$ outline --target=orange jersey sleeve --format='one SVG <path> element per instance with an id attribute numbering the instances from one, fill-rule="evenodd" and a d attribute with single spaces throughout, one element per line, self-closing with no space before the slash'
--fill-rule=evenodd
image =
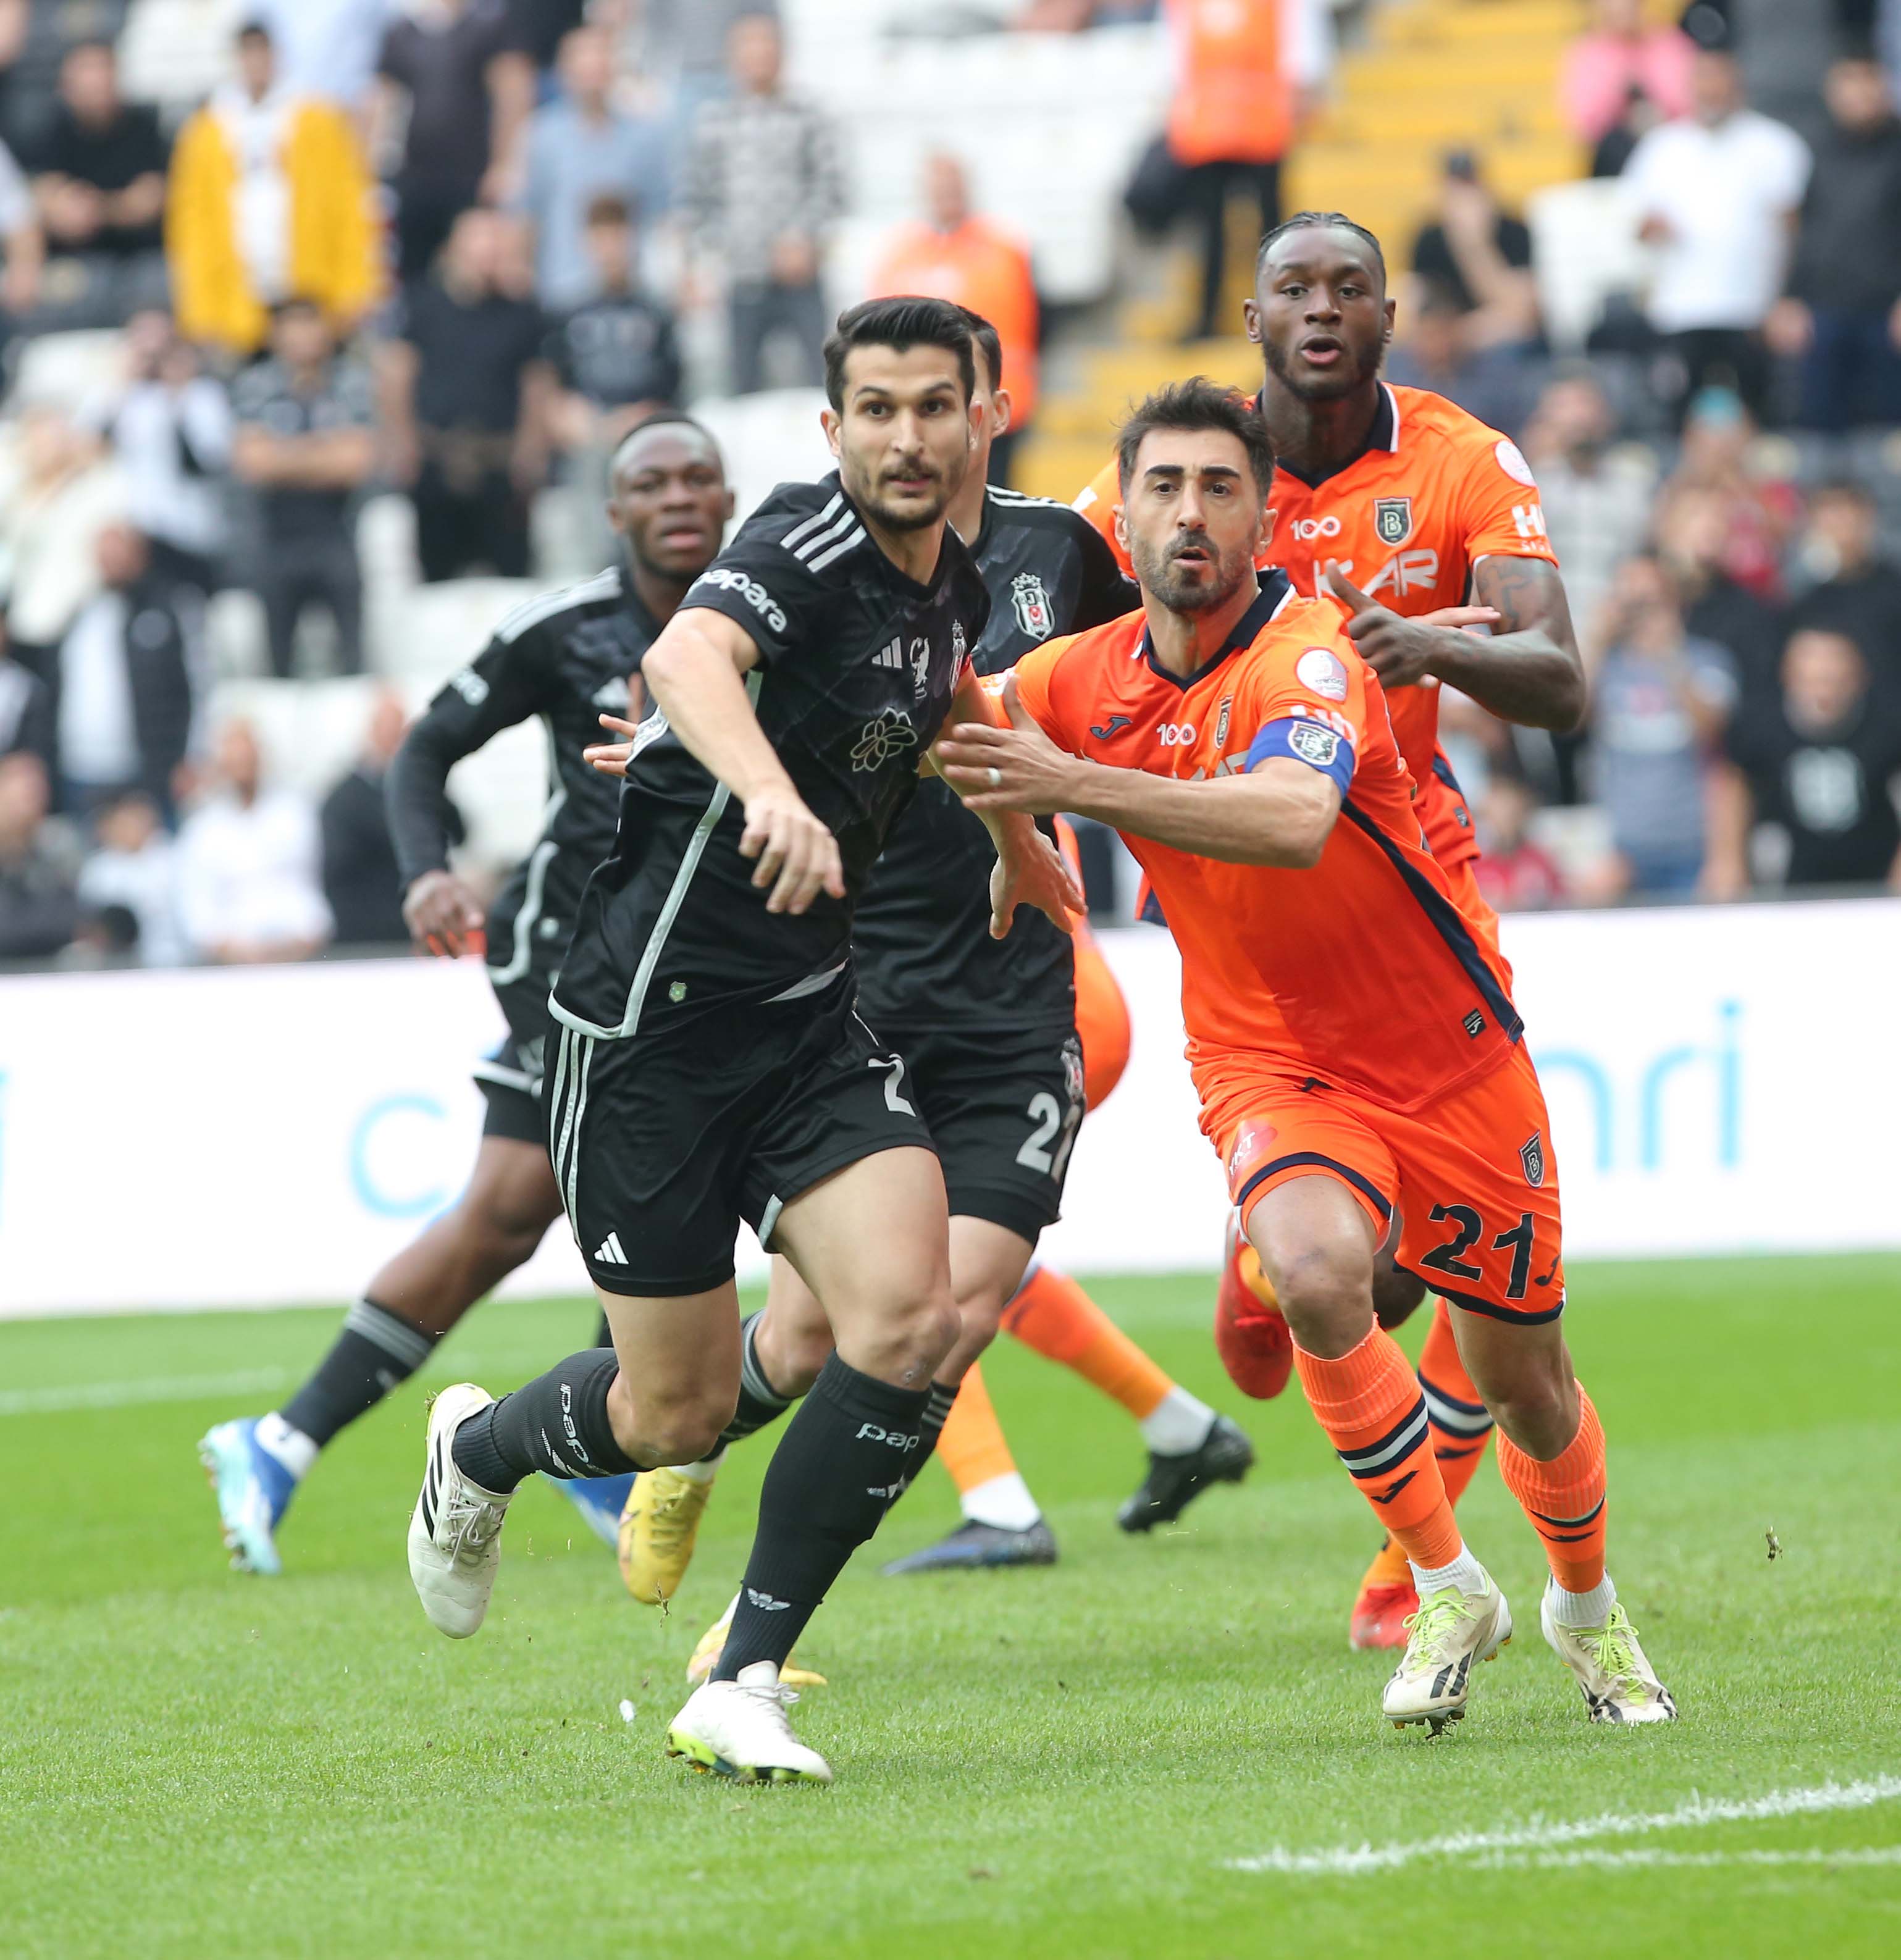
<path id="1" fill-rule="evenodd" d="M 1476 425 L 1480 440 L 1463 444 L 1454 505 L 1456 522 L 1467 568 L 1475 568 L 1482 558 L 1492 555 L 1536 558 L 1556 564 L 1533 473 L 1515 444 L 1492 431 Z"/>

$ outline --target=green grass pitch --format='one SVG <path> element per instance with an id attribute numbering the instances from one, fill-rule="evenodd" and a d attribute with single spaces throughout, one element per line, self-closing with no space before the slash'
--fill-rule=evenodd
<path id="1" fill-rule="evenodd" d="M 948 1479 L 934 1469 L 839 1585 L 803 1650 L 830 1678 L 797 1717 L 839 1773 L 832 1790 L 740 1790 L 662 1759 L 688 1651 L 737 1580 L 766 1447 L 737 1451 L 670 1618 L 630 1603 L 604 1551 L 544 1487 L 526 1489 L 510 1519 L 495 1606 L 480 1637 L 451 1644 L 426 1626 L 407 1582 L 402 1540 L 420 1471 L 423 1389 L 467 1373 L 501 1389 L 584 1338 L 591 1312 L 578 1302 L 485 1309 L 411 1388 L 339 1441 L 287 1520 L 280 1581 L 228 1574 L 193 1443 L 213 1420 L 271 1405 L 330 1338 L 334 1311 L 0 1325 L 0 1955 L 78 1956 L 787 1955 L 1247 1960 L 1255 1955 L 1836 1956 L 1901 1953 L 1900 1259 L 1873 1257 L 1592 1267 L 1574 1275 L 1571 1341 L 1611 1437 L 1613 1569 L 1684 1718 L 1664 1730 L 1597 1730 L 1536 1632 L 1537 1549 L 1488 1464 L 1466 1507 L 1469 1534 L 1517 1605 L 1518 1639 L 1479 1678 L 1468 1721 L 1437 1742 L 1378 1720 L 1382 1659 L 1346 1650 L 1345 1611 L 1374 1533 L 1299 1398 L 1248 1405 L 1221 1378 L 1207 1336 L 1208 1279 L 1103 1281 L 1098 1295 L 1182 1379 L 1247 1422 L 1261 1458 L 1247 1485 L 1207 1495 L 1174 1530 L 1132 1541 L 1112 1521 L 1142 1462 L 1127 1418 L 1072 1377 L 1005 1341 L 989 1366 L 996 1402 L 1062 1545 L 1056 1570 L 887 1582 L 876 1566 L 954 1520 Z"/>

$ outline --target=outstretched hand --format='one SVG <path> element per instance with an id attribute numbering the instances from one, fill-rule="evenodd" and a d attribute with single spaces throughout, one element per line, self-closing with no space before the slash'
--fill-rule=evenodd
<path id="1" fill-rule="evenodd" d="M 1086 900 L 1060 852 L 1046 835 L 1031 824 L 1025 824 L 1026 840 L 1001 850 L 990 876 L 991 937 L 1001 940 L 1009 933 L 1018 905 L 1033 905 L 1065 934 L 1073 934 L 1076 919 L 1085 913 Z"/>
<path id="2" fill-rule="evenodd" d="M 1056 746 L 1022 706 L 1014 675 L 1005 678 L 1000 702 L 1010 724 L 1007 728 L 976 721 L 961 722 L 941 736 L 933 752 L 939 772 L 973 812 L 982 813 L 1014 810 L 1050 816 L 1072 807 L 1077 759 Z"/>
<path id="3" fill-rule="evenodd" d="M 602 727 L 619 733 L 624 739 L 616 742 L 591 744 L 583 749 L 583 759 L 597 771 L 609 776 L 624 778 L 634 751 L 634 740 L 638 729 L 635 723 L 603 712 L 597 718 Z"/>
<path id="4" fill-rule="evenodd" d="M 1445 631 L 1498 625 L 1502 616 L 1490 606 L 1466 606 L 1444 608 L 1415 618 L 1406 618 L 1383 605 L 1353 584 L 1336 563 L 1329 563 L 1325 574 L 1329 588 L 1349 613 L 1345 630 L 1358 651 L 1387 689 L 1436 682 L 1432 663 L 1442 648 L 1436 636 Z"/>

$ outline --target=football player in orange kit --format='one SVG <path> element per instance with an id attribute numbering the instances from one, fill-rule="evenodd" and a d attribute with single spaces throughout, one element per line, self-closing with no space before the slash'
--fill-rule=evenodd
<path id="1" fill-rule="evenodd" d="M 1471 873 L 1479 848 L 1464 799 L 1437 741 L 1440 684 L 1452 685 L 1505 721 L 1562 731 L 1577 727 L 1585 709 L 1585 685 L 1563 590 L 1530 470 L 1514 444 L 1440 396 L 1384 383 L 1378 374 L 1395 317 L 1378 240 L 1339 213 L 1302 212 L 1266 235 L 1245 324 L 1264 355 L 1263 383 L 1255 403 L 1277 455 L 1259 562 L 1281 567 L 1303 594 L 1337 597 L 1352 613 L 1347 631 L 1383 684 L 1395 737 L 1419 791 L 1418 810 L 1435 858 L 1495 950 L 1497 924 Z M 1249 1393 L 1277 1392 L 1286 1379 L 1282 1319 L 1246 1240 L 1231 1230 L 1217 1314 L 1218 1343 L 1231 1375 Z M 1455 1503 L 1479 1464 L 1492 1425 L 1460 1358 L 1445 1306 L 1439 1305 L 1418 1368 L 1443 1477 Z M 1349 1622 L 1355 1647 L 1399 1647 L 1416 1601 L 1401 1549 L 1390 1539 L 1364 1577 Z M 1396 1326 L 1418 1306 L 1428 1284 L 1382 1261 L 1375 1298 L 1382 1325 Z M 1112 462 L 1077 504 L 1112 539 L 1117 482 Z M 1454 608 L 1469 597 L 1496 616 L 1490 638 L 1456 630 Z"/>
<path id="2" fill-rule="evenodd" d="M 1506 1601 L 1461 1538 L 1431 1445 L 1426 1407 L 1411 1368 L 1374 1312 L 1375 1252 L 1395 1232 L 1399 1265 L 1449 1276 L 1457 1337 L 1499 1437 L 1501 1473 L 1545 1545 L 1551 1573 L 1540 1615 L 1544 1636 L 1581 1685 L 1594 1721 L 1646 1723 L 1675 1717 L 1606 1571 L 1603 1433 L 1566 1352 L 1558 1187 L 1544 1105 L 1500 956 L 1425 843 L 1380 682 L 1327 602 L 1303 600 L 1283 574 L 1254 570 L 1275 456 L 1262 417 L 1238 395 L 1196 379 L 1150 398 L 1121 432 L 1117 529 L 1142 585 L 1144 611 L 1030 652 L 1004 691 L 1011 727 L 963 725 L 939 752 L 939 768 L 976 812 L 1072 810 L 1116 827 L 1150 879 L 1183 953 L 1183 1009 L 1205 1131 L 1224 1158 L 1240 1218 L 1290 1324 L 1306 1397 L 1362 1494 L 1408 1556 L 1420 1603 L 1381 1704 L 1389 1719 L 1440 1727 L 1464 1713 L 1473 1662 L 1492 1657 L 1512 1634 Z"/>

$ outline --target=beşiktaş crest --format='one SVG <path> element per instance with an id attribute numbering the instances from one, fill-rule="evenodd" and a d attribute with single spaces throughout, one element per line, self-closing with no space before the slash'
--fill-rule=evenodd
<path id="1" fill-rule="evenodd" d="M 1405 543 L 1412 534 L 1413 523 L 1410 496 L 1375 498 L 1373 508 L 1376 534 L 1382 543 L 1394 549 Z"/>
<path id="2" fill-rule="evenodd" d="M 1012 603 L 1020 628 L 1025 635 L 1039 641 L 1046 638 L 1054 631 L 1055 619 L 1054 609 L 1040 575 L 1033 571 L 1020 574 L 1011 581 Z"/>

